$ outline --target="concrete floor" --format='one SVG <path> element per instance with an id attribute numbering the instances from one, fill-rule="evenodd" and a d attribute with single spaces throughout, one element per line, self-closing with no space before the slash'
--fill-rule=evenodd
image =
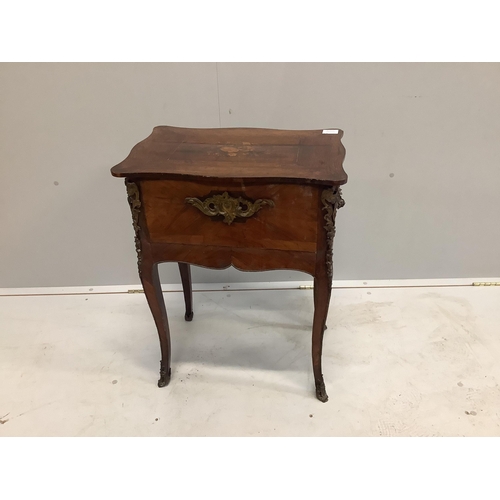
<path id="1" fill-rule="evenodd" d="M 103 294 L 21 297 L 0 297 L 0 436 L 500 436 L 500 331 L 500 287 L 465 287 L 338 289 L 333 291 L 323 356 L 325 380 L 330 399 L 325 405 L 315 399 L 310 356 L 312 308 L 312 290 L 196 292 L 194 322 L 185 323 L 181 292 L 165 292 L 172 337 L 172 379 L 170 385 L 161 389 L 156 386 L 159 364 L 159 346 L 153 322 L 143 294 Z"/>

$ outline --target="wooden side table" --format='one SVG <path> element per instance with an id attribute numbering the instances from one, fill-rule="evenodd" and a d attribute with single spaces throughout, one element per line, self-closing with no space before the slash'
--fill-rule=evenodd
<path id="1" fill-rule="evenodd" d="M 231 266 L 244 271 L 259 271 L 275 269 L 291 269 L 306 272 L 314 277 L 314 312 L 312 334 L 312 357 L 317 399 L 324 402 L 328 400 L 321 368 L 322 344 L 331 291 L 333 271 L 332 259 L 336 211 L 344 205 L 339 186 L 347 183 L 347 176 L 342 166 L 346 151 L 341 142 L 343 132 L 337 129 L 300 131 L 243 128 L 221 129 L 195 129 L 160 126 L 155 128 L 150 136 L 136 145 L 126 159 L 111 169 L 113 176 L 124 177 L 132 215 L 140 279 L 159 334 L 161 357 L 159 387 L 167 386 L 170 379 L 170 337 L 167 316 L 158 274 L 158 263 L 172 260 L 179 263 L 186 308 L 185 320 L 191 321 L 193 317 L 190 264 L 220 269 Z"/>

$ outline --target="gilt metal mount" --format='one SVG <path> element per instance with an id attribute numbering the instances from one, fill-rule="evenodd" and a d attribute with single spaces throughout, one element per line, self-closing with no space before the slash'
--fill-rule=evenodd
<path id="1" fill-rule="evenodd" d="M 235 198 L 229 195 L 227 191 L 222 194 L 216 194 L 208 197 L 203 200 L 192 197 L 185 198 L 185 202 L 192 205 L 197 208 L 206 215 L 212 217 L 220 215 L 224 217 L 223 222 L 229 225 L 237 218 L 248 218 L 252 216 L 265 206 L 274 207 L 274 201 L 267 199 L 259 199 L 254 201 L 240 197 Z"/>
<path id="2" fill-rule="evenodd" d="M 323 205 L 323 210 L 326 212 L 323 219 L 327 222 L 324 227 L 326 231 L 327 241 L 326 261 L 327 273 L 328 278 L 333 279 L 333 242 L 336 230 L 335 223 L 336 213 L 338 209 L 343 207 L 345 203 L 341 195 L 341 191 L 340 187 L 330 188 L 324 189 L 321 196 L 321 200 Z"/>
<path id="3" fill-rule="evenodd" d="M 136 183 L 126 178 L 125 182 L 127 193 L 127 199 L 131 210 L 132 216 L 133 226 L 135 234 L 135 244 L 138 261 L 139 273 L 140 275 L 141 273 L 142 253 L 140 235 L 139 216 L 141 208 L 141 202 L 139 189 Z"/>

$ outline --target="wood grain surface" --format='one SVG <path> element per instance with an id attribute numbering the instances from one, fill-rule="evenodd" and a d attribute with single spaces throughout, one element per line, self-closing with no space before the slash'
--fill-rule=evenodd
<path id="1" fill-rule="evenodd" d="M 218 182 L 209 185 L 191 181 L 179 181 L 145 180 L 140 182 L 146 226 L 151 243 L 177 243 L 244 248 L 264 248 L 305 252 L 315 252 L 317 241 L 317 218 L 319 189 L 314 186 L 305 186 L 284 184 L 245 185 L 245 183 Z M 205 197 L 212 193 L 225 193 L 235 197 L 241 196 L 254 201 L 258 199 L 270 199 L 275 203 L 273 207 L 266 206 L 247 219 L 237 219 L 229 225 L 220 220 L 210 218 L 195 207 L 186 203 L 188 197 Z"/>
<path id="2" fill-rule="evenodd" d="M 286 182 L 340 185 L 347 183 L 347 176 L 341 165 L 345 156 L 345 149 L 341 142 L 343 131 L 338 129 L 337 134 L 324 134 L 322 130 L 282 130 L 251 128 L 209 129 L 192 129 L 164 126 L 154 127 L 152 134 L 134 147 L 127 158 L 111 169 L 112 174 L 117 177 L 166 178 L 170 179 L 191 177 L 222 178 L 237 178 L 259 180 L 270 182 Z"/>

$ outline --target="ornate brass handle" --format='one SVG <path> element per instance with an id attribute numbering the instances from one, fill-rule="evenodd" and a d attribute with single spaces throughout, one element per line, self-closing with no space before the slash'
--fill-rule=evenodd
<path id="1" fill-rule="evenodd" d="M 208 216 L 224 215 L 223 221 L 229 225 L 238 217 L 247 218 L 252 216 L 265 206 L 274 207 L 274 201 L 267 199 L 259 199 L 255 201 L 250 200 L 240 197 L 236 198 L 229 195 L 227 191 L 222 194 L 217 194 L 209 197 L 203 200 L 191 197 L 186 198 L 185 202 L 192 205 L 197 208 L 203 213 Z"/>

